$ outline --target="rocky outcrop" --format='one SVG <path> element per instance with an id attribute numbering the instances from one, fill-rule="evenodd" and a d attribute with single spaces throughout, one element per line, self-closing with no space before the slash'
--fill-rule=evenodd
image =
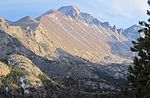
<path id="1" fill-rule="evenodd" d="M 10 72 L 10 68 L 4 63 L 2 62 L 4 61 L 0 62 L 0 76 L 7 76 Z"/>
<path id="2" fill-rule="evenodd" d="M 32 63 L 29 59 L 21 55 L 14 54 L 7 57 L 9 58 L 5 61 L 7 61 L 6 63 L 8 64 L 3 64 L 3 68 L 4 70 L 0 74 L 1 81 L 0 88 L 1 86 L 0 95 L 4 97 L 14 98 L 12 97 L 19 98 L 24 98 L 28 97 L 37 98 L 48 98 L 48 96 L 55 96 L 52 94 L 58 93 L 61 93 L 63 89 L 63 87 L 59 85 L 48 77 L 47 75 L 42 72 L 41 71 L 37 66 Z M 48 90 L 51 90 L 51 92 L 48 92 Z M 2 69 L 2 65 L 0 68 L 1 69 Z M 6 67 L 4 68 L 4 66 L 8 66 Z M 57 96 L 58 98 L 59 94 Z"/>

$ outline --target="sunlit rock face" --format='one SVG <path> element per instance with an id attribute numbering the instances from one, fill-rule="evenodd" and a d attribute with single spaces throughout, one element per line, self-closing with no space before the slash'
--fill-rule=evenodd
<path id="1" fill-rule="evenodd" d="M 42 80 L 39 75 L 46 73 L 45 79 L 49 81 L 50 85 L 51 90 L 60 91 L 62 84 L 65 86 L 66 80 L 72 78 L 79 78 L 82 83 L 81 89 L 85 91 L 88 90 L 103 91 L 115 90 L 119 88 L 121 84 L 126 82 L 126 80 L 128 65 L 131 62 L 133 54 L 130 50 L 131 45 L 131 39 L 134 39 L 138 37 L 137 33 L 134 33 L 138 28 L 135 26 L 125 30 L 119 29 L 114 25 L 113 27 L 107 22 L 102 22 L 95 18 L 91 15 L 87 13 L 82 12 L 79 8 L 72 6 L 66 6 L 60 8 L 56 10 L 50 10 L 42 15 L 35 19 L 29 16 L 27 16 L 15 22 L 6 21 L 6 20 L 0 17 L 0 60 L 7 62 L 0 62 L 0 74 L 5 76 L 10 75 L 11 71 L 10 66 L 17 68 L 21 68 L 21 71 L 25 70 L 26 73 L 25 76 L 19 78 L 20 84 L 24 91 L 24 93 L 30 93 L 30 90 L 28 90 L 28 85 L 35 87 L 37 89 L 44 86 Z M 29 80 L 29 84 L 25 85 L 25 80 Z M 42 87 L 43 95 L 44 97 L 46 92 Z M 61 85 L 56 85 L 55 79 L 59 84 Z"/>
<path id="2" fill-rule="evenodd" d="M 50 13 L 46 12 L 48 14 L 45 14 L 39 18 L 38 19 L 41 24 L 41 26 L 47 33 L 48 36 L 52 43 L 55 44 L 55 47 L 64 49 L 65 50 L 74 55 L 76 55 L 87 59 L 93 62 L 109 62 L 104 60 L 107 60 L 103 58 L 110 56 L 112 61 L 112 62 L 123 61 L 124 57 L 120 57 L 125 55 L 124 54 L 126 53 L 120 54 L 123 52 L 118 53 L 116 52 L 117 50 L 118 45 L 119 47 L 118 49 L 123 49 L 126 51 L 130 51 L 129 46 L 124 43 L 123 45 L 122 42 L 124 42 L 128 40 L 128 38 L 121 33 L 118 33 L 116 28 L 117 27 L 113 28 L 117 31 L 115 32 L 114 33 L 109 24 L 110 23 L 103 23 L 98 20 L 94 18 L 89 14 L 81 12 L 78 8 L 71 6 L 66 6 L 61 8 Z M 128 57 L 131 54 L 127 54 Z M 114 47 L 111 46 L 113 45 Z"/>

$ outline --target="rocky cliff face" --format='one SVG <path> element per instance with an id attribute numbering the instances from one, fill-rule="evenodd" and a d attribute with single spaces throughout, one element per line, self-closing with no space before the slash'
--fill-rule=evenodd
<path id="1" fill-rule="evenodd" d="M 122 33 L 122 29 L 117 29 L 114 25 L 113 29 L 107 22 L 103 23 L 89 14 L 81 12 L 77 7 L 69 6 L 59 8 L 58 10 L 51 10 L 45 13 L 36 19 L 28 16 L 21 19 L 16 22 L 11 23 L 1 18 L 0 19 L 0 76 L 4 76 L 2 78 L 1 84 L 4 91 L 8 90 L 10 94 L 13 91 L 20 92 L 14 96 L 33 96 L 33 94 L 35 98 L 42 96 L 42 98 L 49 96 L 56 98 L 63 98 L 63 94 L 68 92 L 70 90 L 71 95 L 76 94 L 76 90 L 79 90 L 83 92 L 87 92 L 90 94 L 93 92 L 97 92 L 105 95 L 105 93 L 110 94 L 118 92 L 122 84 L 126 83 L 126 78 L 128 66 L 127 66 L 131 59 L 132 55 L 130 49 L 129 38 Z M 10 77 L 14 76 L 14 74 L 18 74 L 18 77 L 11 78 L 13 81 L 9 81 L 7 85 L 2 81 L 10 80 Z M 36 94 L 40 91 L 40 95 Z M 11 82 L 13 85 L 8 85 Z M 11 88 L 16 87 L 16 90 Z M 48 82 L 48 85 L 44 84 Z M 94 98 L 93 96 L 88 98 Z M 14 80 L 18 83 L 13 82 Z M 84 95 L 86 93 L 81 93 Z"/>
<path id="2" fill-rule="evenodd" d="M 22 29 L 19 27 L 13 26 L 9 26 L 5 20 L 3 19 L 1 19 L 1 23 L 0 36 L 1 37 L 0 42 L 0 81 L 0 94 L 2 98 L 14 98 L 12 97 L 19 98 L 30 97 L 34 98 L 43 97 L 41 98 L 46 98 L 49 96 L 53 96 L 54 93 L 59 93 L 61 89 L 64 89 L 52 80 L 45 74 L 30 60 L 29 61 L 29 57 L 32 57 L 33 52 L 32 52 L 25 47 L 22 43 L 26 44 L 26 42 L 22 42 L 19 40 L 25 41 L 25 36 Z M 52 93 L 47 93 L 48 90 L 54 90 L 50 92 Z M 51 88 L 49 89 L 45 89 L 49 87 Z"/>
<path id="3" fill-rule="evenodd" d="M 74 55 L 76 55 L 87 59 L 94 62 L 103 62 L 105 57 L 110 56 L 112 59 L 111 63 L 112 62 L 122 61 L 125 58 L 120 58 L 121 56 L 123 54 L 112 54 L 117 52 L 117 47 L 114 49 L 111 45 L 116 46 L 113 44 L 117 44 L 121 47 L 120 48 L 127 50 L 125 51 L 130 51 L 128 46 L 120 43 L 124 42 L 128 40 L 123 34 L 116 32 L 115 34 L 111 29 L 107 28 L 103 28 L 103 27 L 96 24 L 95 25 L 94 19 L 90 14 L 82 13 L 83 12 L 74 13 L 78 11 L 72 11 L 73 10 L 77 10 L 69 7 L 63 7 L 63 9 L 59 10 L 49 14 L 45 14 L 42 16 L 41 16 L 39 20 L 42 25 L 40 26 L 42 27 L 49 32 L 45 35 L 49 35 L 51 42 L 53 42 L 57 48 L 61 48 L 65 50 Z M 71 12 L 72 14 L 76 14 L 78 15 L 75 19 L 71 14 L 70 16 Z M 66 16 L 66 10 L 69 11 Z M 63 11 L 64 9 L 65 11 L 65 12 Z M 120 57 L 118 56 L 119 55 L 120 55 Z"/>

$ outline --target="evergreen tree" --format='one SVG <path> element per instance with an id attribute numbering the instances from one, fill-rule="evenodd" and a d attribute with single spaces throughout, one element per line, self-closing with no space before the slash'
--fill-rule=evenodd
<path id="1" fill-rule="evenodd" d="M 132 87 L 132 89 L 131 90 L 134 96 L 134 98 L 150 98 L 150 17 L 148 20 L 148 22 L 144 22 L 144 21 L 138 23 L 142 26 L 142 29 L 138 31 L 140 32 L 138 33 L 143 33 L 144 35 L 144 37 L 141 37 L 136 40 L 138 41 L 133 41 L 134 46 L 131 49 L 132 51 L 137 53 L 137 56 L 134 58 L 133 63 L 133 64 L 129 66 L 129 72 L 128 79 Z M 149 17 L 150 16 L 150 11 L 148 9 L 147 13 Z M 148 0 L 148 4 L 150 5 L 150 0 Z"/>

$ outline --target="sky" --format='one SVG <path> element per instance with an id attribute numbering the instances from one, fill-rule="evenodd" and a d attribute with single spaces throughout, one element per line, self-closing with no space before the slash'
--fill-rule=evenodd
<path id="1" fill-rule="evenodd" d="M 147 3 L 147 0 L 1 0 L 0 5 L 0 17 L 13 21 L 15 21 L 25 16 L 31 16 L 35 18 L 41 15 L 47 11 L 51 9 L 58 9 L 59 7 L 66 6 L 76 6 L 83 12 L 90 13 L 93 17 L 97 18 L 101 21 L 104 22 L 108 21 L 111 25 L 115 25 L 119 28 L 123 28 L 123 29 L 135 24 L 138 24 L 139 21 L 144 21 L 148 19 L 148 17 L 146 14 L 146 10 L 150 9 Z"/>

